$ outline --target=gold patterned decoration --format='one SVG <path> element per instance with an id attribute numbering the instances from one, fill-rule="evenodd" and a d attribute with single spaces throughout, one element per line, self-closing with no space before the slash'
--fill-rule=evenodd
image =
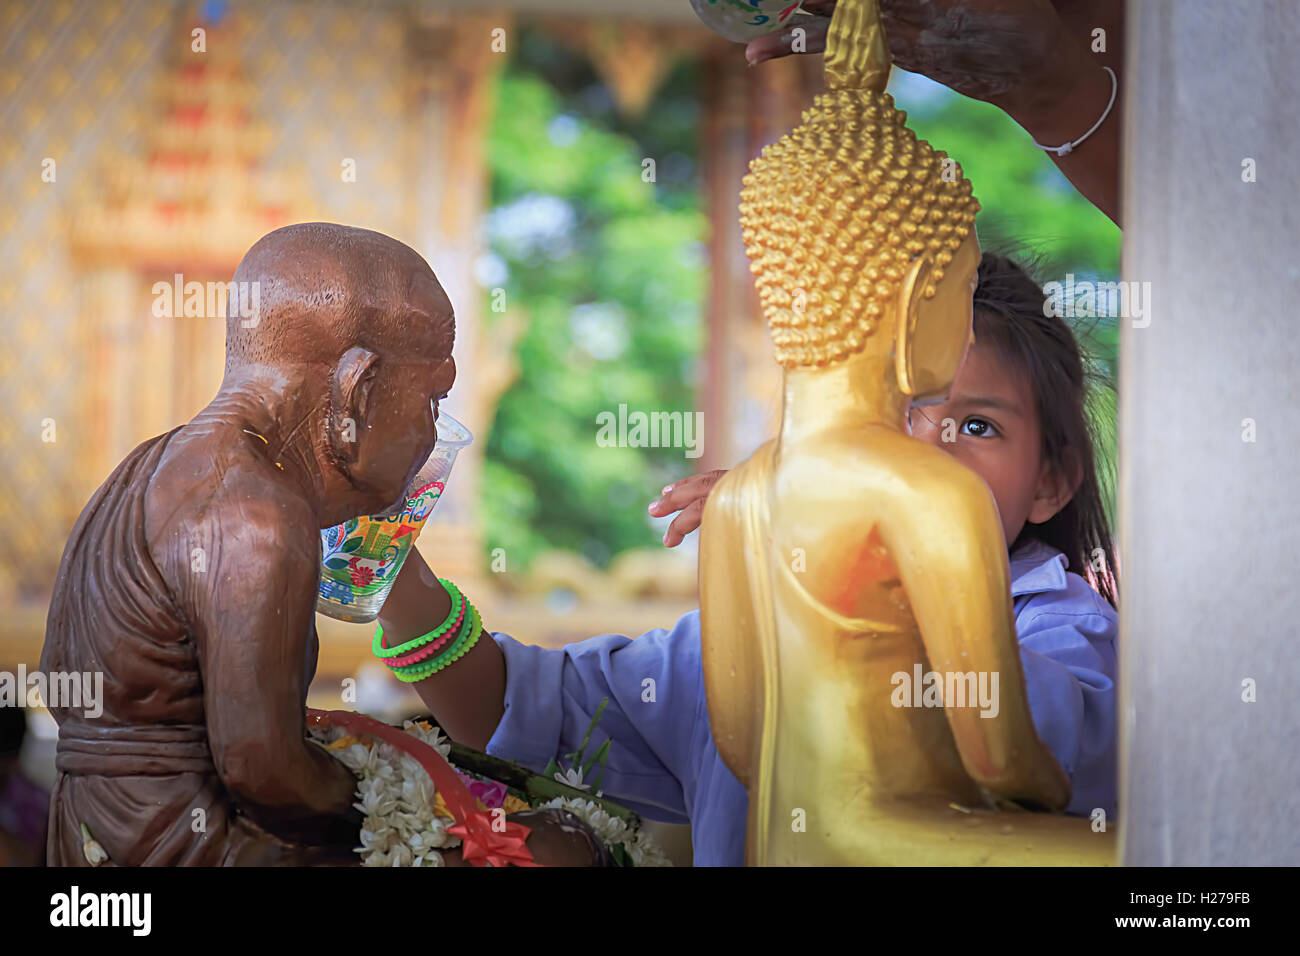
<path id="1" fill-rule="evenodd" d="M 271 137 L 270 126 L 250 109 L 255 88 L 244 73 L 240 52 L 245 32 L 236 18 L 205 26 L 205 50 L 197 53 L 190 44 L 193 21 L 183 16 L 176 21 L 168 64 L 155 82 L 160 105 L 145 129 L 145 145 L 140 154 L 115 162 L 106 171 L 102 198 L 76 211 L 70 238 L 74 252 L 84 264 L 120 263 L 148 272 L 162 265 L 184 273 L 211 273 L 211 279 L 227 279 L 248 247 L 268 230 L 305 218 L 312 206 L 301 179 L 262 166 Z"/>
<path id="2" fill-rule="evenodd" d="M 86 465 L 86 444 L 94 438 L 87 412 L 86 318 L 75 267 L 68 255 L 69 212 L 102 186 L 99 161 L 133 141 L 135 102 L 145 95 L 154 64 L 151 53 L 163 43 L 172 6 L 106 0 L 93 4 L 56 0 L 40 3 L 0 0 L 0 150 L 0 186 L 6 201 L 0 204 L 0 322 L 7 345 L 0 353 L 0 441 L 7 452 L 0 473 L 0 526 L 4 527 L 5 547 L 0 550 L 0 597 L 40 607 L 51 586 L 66 536 L 88 495 L 104 476 Z M 15 612 L 0 625 L 0 635 L 22 625 L 25 615 Z"/>

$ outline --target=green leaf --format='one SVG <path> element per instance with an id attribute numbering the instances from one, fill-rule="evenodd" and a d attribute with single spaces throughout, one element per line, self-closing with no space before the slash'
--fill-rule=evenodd
<path id="1" fill-rule="evenodd" d="M 591 768 L 599 762 L 602 763 L 607 759 L 611 742 L 611 738 L 606 738 L 594 754 L 579 768 L 584 782 Z"/>
<path id="2" fill-rule="evenodd" d="M 340 550 L 345 553 L 352 553 L 362 546 L 364 538 L 358 535 L 348 539 L 344 542 Z"/>
<path id="3" fill-rule="evenodd" d="M 590 723 L 578 752 L 573 757 L 573 766 L 580 767 L 582 761 L 582 757 L 589 743 L 593 732 L 609 702 L 609 698 L 605 696 L 597 709 Z"/>
<path id="4" fill-rule="evenodd" d="M 324 566 L 331 570 L 341 570 L 348 567 L 349 562 L 345 559 L 341 558 L 330 558 L 324 562 Z"/>
<path id="5" fill-rule="evenodd" d="M 600 772 L 592 785 L 592 793 L 598 792 L 606 767 L 612 739 L 608 737 L 582 770 L 582 777 L 584 782 L 591 767 L 597 763 L 600 763 Z"/>
<path id="6" fill-rule="evenodd" d="M 621 843 L 610 845 L 611 855 L 618 867 L 635 867 L 630 855 Z"/>
<path id="7" fill-rule="evenodd" d="M 357 529 L 360 521 L 356 518 L 348 520 L 345 524 L 344 531 L 344 535 L 348 534 Z"/>

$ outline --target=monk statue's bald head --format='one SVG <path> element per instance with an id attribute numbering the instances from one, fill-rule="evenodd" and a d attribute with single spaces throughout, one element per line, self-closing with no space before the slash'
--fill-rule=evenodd
<path id="1" fill-rule="evenodd" d="M 234 274 L 235 289 L 256 289 L 252 317 L 231 296 L 227 319 L 225 393 L 274 392 L 274 402 L 299 419 L 290 426 L 311 441 L 316 465 L 330 486 L 357 504 L 355 514 L 380 512 L 398 500 L 436 442 L 436 404 L 454 382 L 454 315 L 450 301 L 427 262 L 407 245 L 377 232 L 330 223 L 302 223 L 281 228 L 261 238 L 246 254 Z"/>
<path id="2" fill-rule="evenodd" d="M 411 349 L 413 325 L 426 325 L 434 335 L 430 345 L 449 356 L 455 336 L 452 306 L 426 261 L 410 247 L 381 233 L 332 223 L 303 223 L 283 227 L 264 236 L 247 252 L 233 276 L 238 287 L 256 282 L 259 307 L 250 319 L 230 307 L 227 322 L 227 369 L 248 362 L 270 365 L 331 362 L 348 349 L 360 346 L 385 357 Z"/>

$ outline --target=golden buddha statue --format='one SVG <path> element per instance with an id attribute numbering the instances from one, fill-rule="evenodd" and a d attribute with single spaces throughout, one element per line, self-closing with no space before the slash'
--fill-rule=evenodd
<path id="1" fill-rule="evenodd" d="M 827 45 L 827 87 L 797 127 L 753 161 L 741 197 L 743 236 L 786 382 L 780 435 L 724 477 L 708 497 L 702 528 L 700 563 L 704 676 L 713 733 L 721 757 L 749 791 L 747 858 L 750 865 L 835 864 L 1114 864 L 1115 835 L 1058 812 L 1069 803 L 1070 781 L 1035 730 L 1028 704 L 1010 597 L 1008 555 L 997 508 L 985 483 L 953 457 L 909 435 L 908 404 L 944 397 L 972 340 L 972 299 L 980 253 L 973 223 L 978 204 L 954 163 L 915 136 L 885 91 L 890 63 L 874 0 L 839 0 Z M 947 674 L 948 695 L 935 707 L 900 696 L 897 675 Z M 996 705 L 963 706 L 953 688 L 993 675 Z"/>

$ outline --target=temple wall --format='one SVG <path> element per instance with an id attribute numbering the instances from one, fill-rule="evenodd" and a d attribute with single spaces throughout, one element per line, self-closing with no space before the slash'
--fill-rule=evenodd
<path id="1" fill-rule="evenodd" d="M 1129 4 L 1123 274 L 1128 281 L 1150 283 L 1150 313 L 1123 328 L 1120 398 L 1121 538 L 1125 566 L 1121 592 L 1122 838 L 1124 863 L 1131 865 L 1295 865 L 1300 862 L 1300 777 L 1295 741 L 1300 722 L 1300 660 L 1296 653 L 1300 561 L 1294 538 L 1300 515 L 1295 473 L 1300 359 L 1295 313 L 1300 296 L 1300 154 L 1295 117 L 1300 98 L 1300 23 L 1290 0 L 1147 0 Z"/>
<path id="2" fill-rule="evenodd" d="M 142 110 L 160 50 L 169 35 L 170 17 L 166 5 L 132 4 L 115 0 L 88 6 L 66 1 L 36 4 L 7 0 L 0 4 L 0 120 L 6 133 L 0 140 L 0 323 L 7 345 L 0 353 L 0 442 L 6 463 L 0 471 L 0 523 L 7 543 L 0 551 L 0 600 L 13 601 L 19 590 L 49 588 L 67 533 L 88 496 L 107 473 L 86 473 L 80 447 L 94 418 L 91 400 L 104 401 L 94 377 L 96 352 L 89 347 L 84 297 L 98 291 L 80 288 L 66 238 L 78 205 L 94 194 L 99 166 L 109 156 L 139 147 Z M 53 183 L 42 182 L 43 159 L 54 159 Z M 104 91 L 93 103 L 85 100 L 79 90 Z M 103 289 L 106 302 L 121 290 Z M 52 437 L 44 422 L 53 419 Z"/>

